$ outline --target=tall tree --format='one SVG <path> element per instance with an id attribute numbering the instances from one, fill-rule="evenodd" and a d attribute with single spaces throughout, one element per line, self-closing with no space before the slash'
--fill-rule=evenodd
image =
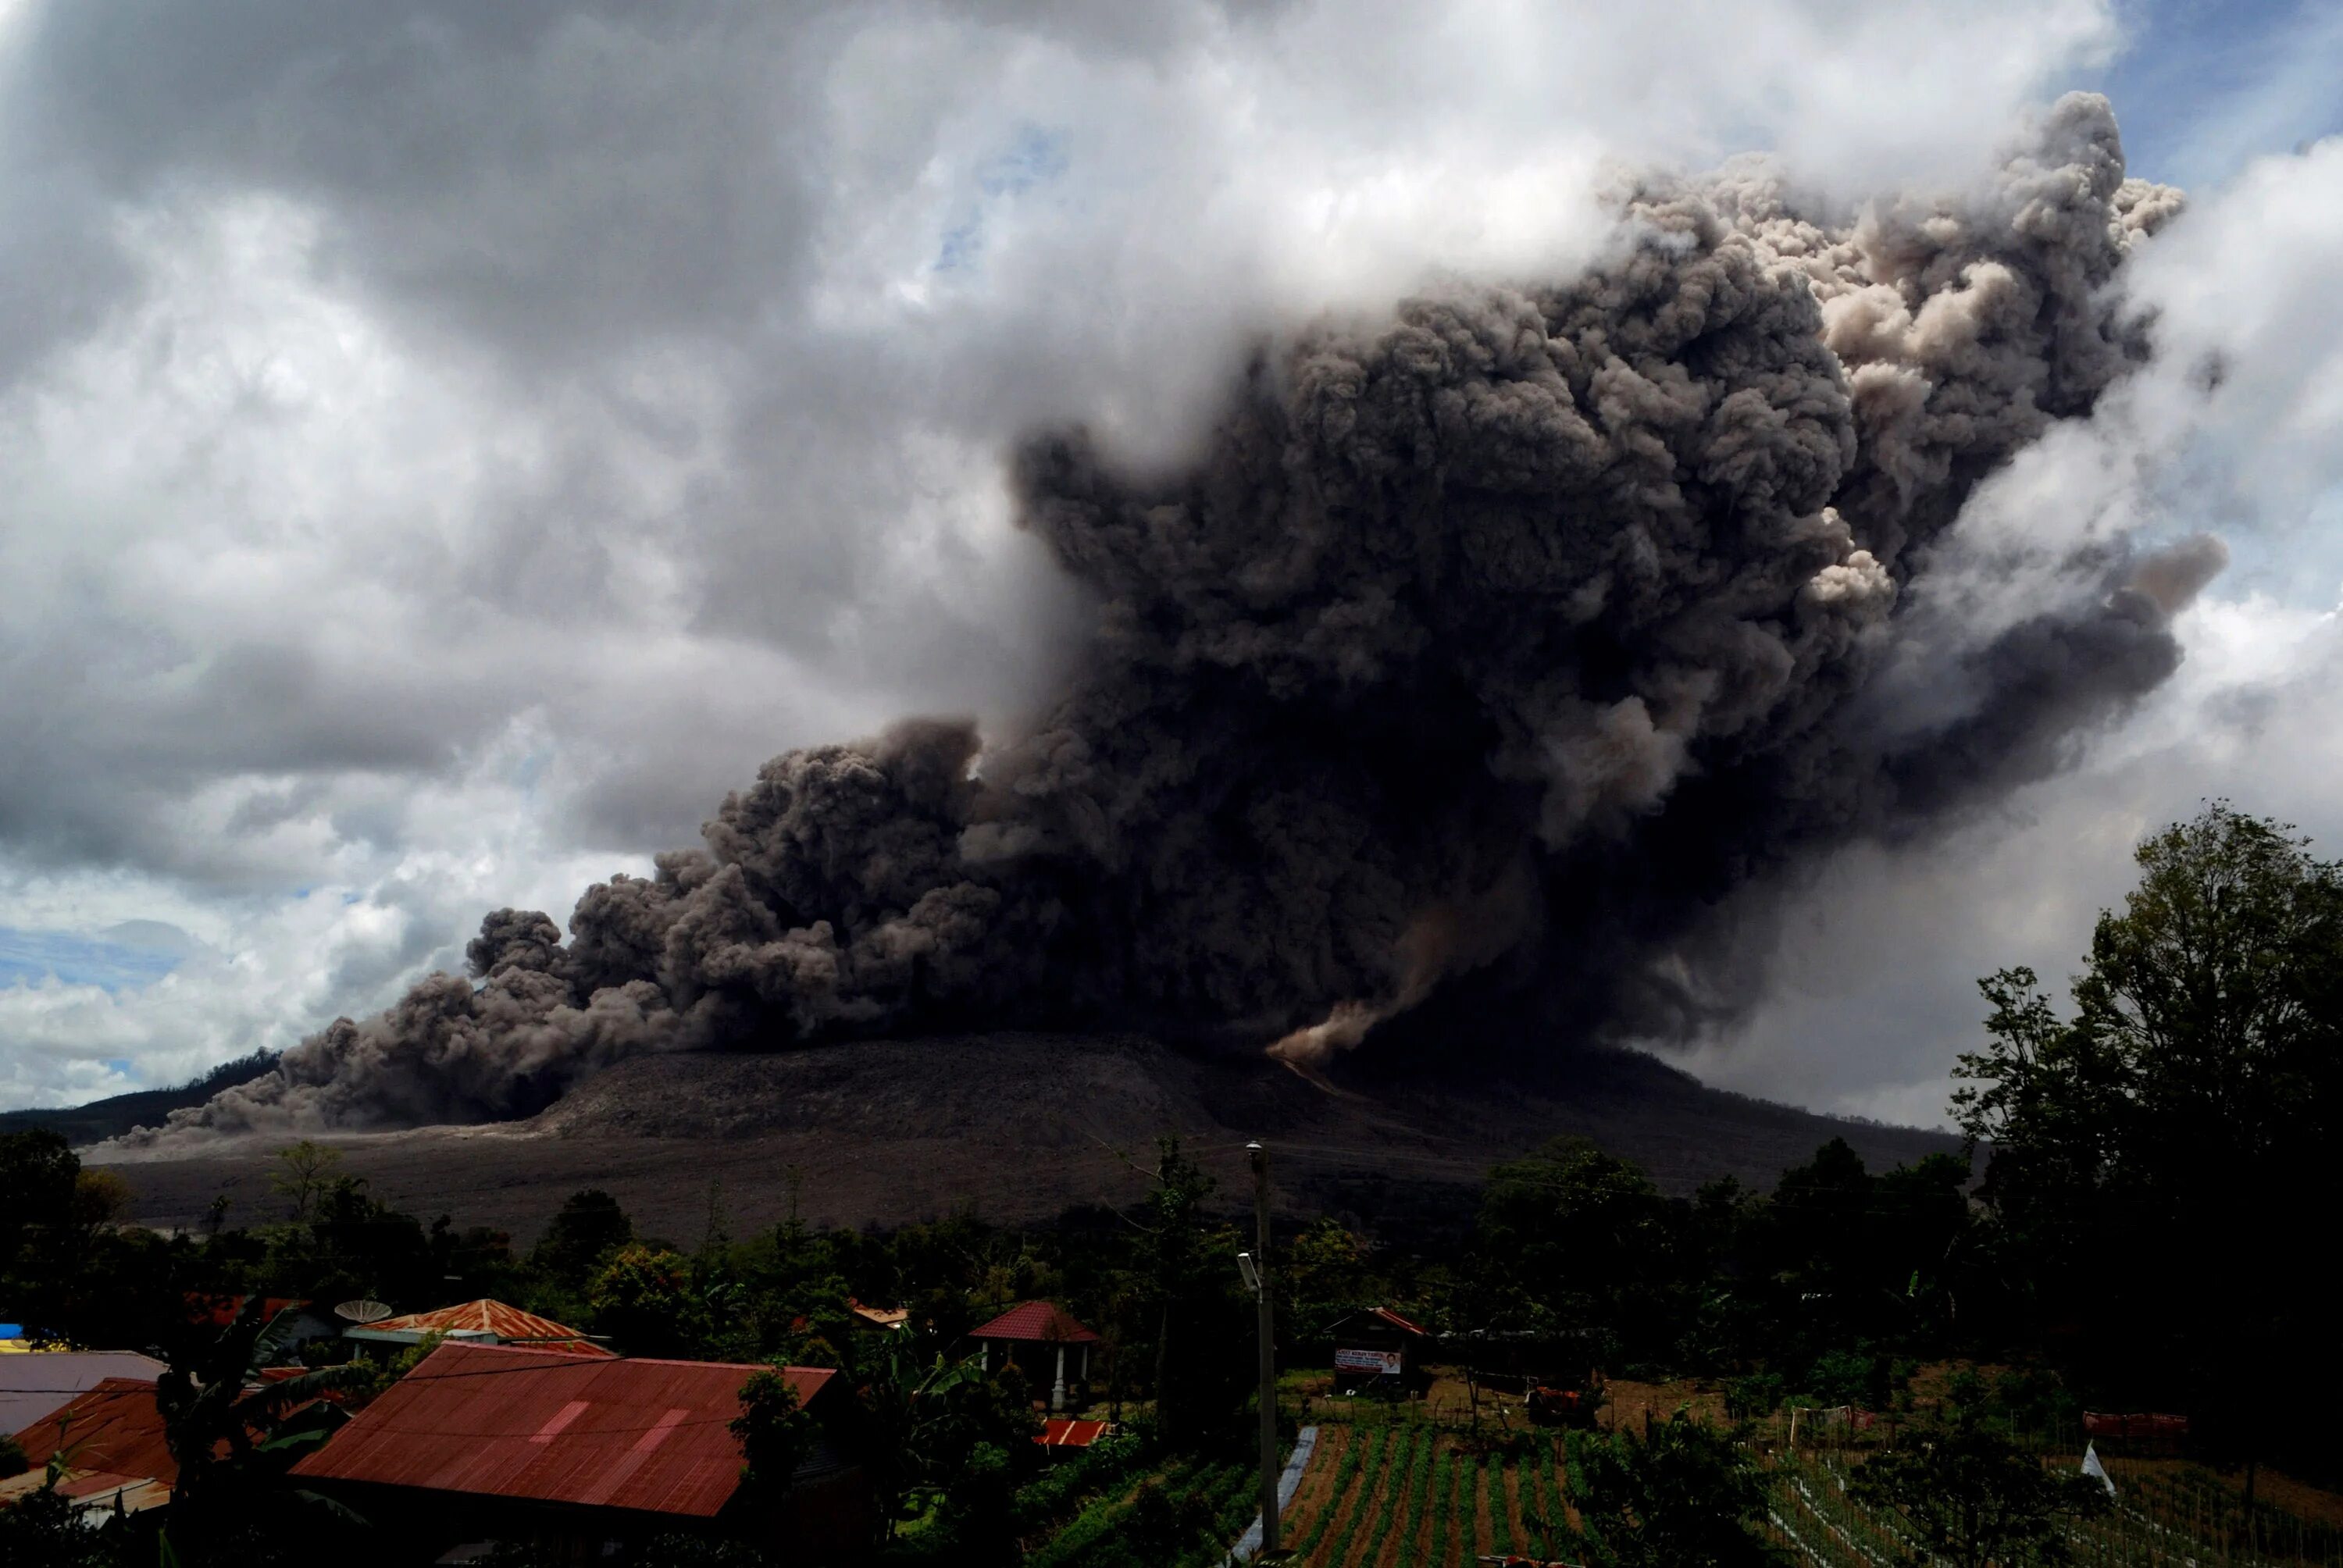
<path id="1" fill-rule="evenodd" d="M 2343 873 L 2288 827 L 2217 802 L 2139 847 L 2140 879 L 2120 910 L 2102 913 L 2064 1016 L 2028 970 L 2006 970 L 1981 983 L 1992 1008 L 1986 1048 L 1962 1057 L 1955 1110 L 1967 1136 L 1994 1149 L 1983 1193 L 2004 1231 L 2013 1273 L 2035 1282 L 2042 1323 L 2090 1323 L 2070 1352 L 2093 1386 L 2110 1396 L 2183 1399 L 2248 1453 L 2259 1430 L 2342 1392 L 2324 1320 L 2328 1306 L 2304 1217 L 2334 1213 L 2343 1199 L 2343 1167 L 2332 1156 L 2343 1117 Z M 2257 1402 L 2282 1366 L 2298 1397 L 2290 1407 Z"/>

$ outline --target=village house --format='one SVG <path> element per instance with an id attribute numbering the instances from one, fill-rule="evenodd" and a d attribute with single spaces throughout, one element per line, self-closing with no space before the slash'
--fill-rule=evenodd
<path id="1" fill-rule="evenodd" d="M 1078 1407 L 1086 1402 L 1091 1346 L 1103 1342 L 1101 1337 L 1054 1302 L 1044 1301 L 1025 1301 L 969 1333 L 969 1339 L 979 1345 L 982 1367 L 990 1372 L 997 1362 L 1018 1367 L 1031 1387 L 1049 1386 L 1049 1410 L 1062 1412 L 1071 1400 Z M 1070 1351 L 1073 1356 L 1070 1381 Z"/>
<path id="2" fill-rule="evenodd" d="M 464 1561 L 467 1544 L 484 1555 L 490 1543 L 527 1543 L 540 1555 L 593 1562 L 611 1544 L 678 1533 L 748 1539 L 783 1561 L 812 1564 L 851 1561 L 866 1550 L 874 1532 L 870 1487 L 855 1458 L 851 1395 L 830 1369 L 788 1368 L 789 1386 L 823 1431 L 820 1449 L 798 1469 L 786 1498 L 763 1513 L 741 1493 L 742 1448 L 729 1427 L 741 1414 L 740 1387 L 762 1368 L 752 1364 L 681 1362 L 449 1341 L 293 1468 L 296 1481 L 335 1497 L 401 1540 L 402 1551 L 423 1561 Z"/>
<path id="3" fill-rule="evenodd" d="M 1342 1319 L 1331 1327 L 1336 1384 L 1348 1392 L 1388 1379 L 1382 1386 L 1396 1391 L 1408 1387 L 1414 1377 L 1418 1357 L 1432 1337 L 1427 1331 L 1388 1307 L 1375 1307 Z"/>
<path id="4" fill-rule="evenodd" d="M 344 1339 L 364 1345 L 411 1346 L 435 1335 L 448 1341 L 491 1344 L 515 1344 L 562 1350 L 583 1355 L 608 1357 L 617 1353 L 568 1326 L 497 1301 L 485 1298 L 430 1312 L 384 1318 L 342 1330 Z"/>
<path id="5" fill-rule="evenodd" d="M 0 1508 L 46 1483 L 46 1466 L 62 1447 L 66 1462 L 56 1488 L 89 1515 L 139 1512 L 168 1503 L 178 1471 L 169 1449 L 152 1378 L 103 1377 L 93 1385 L 13 1433 L 29 1465 L 22 1474 L 0 1481 Z"/>
<path id="6" fill-rule="evenodd" d="M 35 1424 L 107 1379 L 126 1379 L 150 1383 L 166 1369 L 162 1361 L 130 1351 L 74 1352 L 58 1350 L 0 1356 L 0 1432 L 13 1433 Z"/>

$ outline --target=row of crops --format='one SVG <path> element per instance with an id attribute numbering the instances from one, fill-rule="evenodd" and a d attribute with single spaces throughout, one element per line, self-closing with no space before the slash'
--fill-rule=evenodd
<path id="1" fill-rule="evenodd" d="M 1183 1568 L 1215 1568 L 1225 1560 L 1227 1547 L 1255 1516 L 1258 1501 L 1258 1471 L 1252 1463 L 1237 1460 L 1212 1462 L 1182 1460 L 1151 1475 L 1104 1490 L 1050 1539 L 1026 1554 L 1027 1568 L 1120 1568 L 1140 1558 Z"/>
<path id="2" fill-rule="evenodd" d="M 2343 1532 L 2309 1523 L 2263 1503 L 2256 1508 L 2252 1530 L 2246 1531 L 2241 1500 L 2222 1480 L 2196 1468 L 2117 1465 L 2112 1467 L 2118 1490 L 2114 1507 L 2103 1516 L 2077 1524 L 2067 1538 L 2073 1563 L 2087 1568 L 2118 1564 L 2144 1568 L 2296 1568 L 2299 1564 L 2343 1565 Z M 1805 1453 L 1772 1456 L 1769 1535 L 1792 1559 L 1829 1568 L 1884 1568 L 1913 1561 L 1916 1544 L 1900 1514 L 1858 1503 L 1846 1491 L 1847 1465 L 1840 1455 Z"/>
<path id="3" fill-rule="evenodd" d="M 1552 1443 L 1537 1440 L 1493 1450 L 1475 1449 L 1429 1425 L 1393 1425 L 1325 1429 L 1312 1470 L 1287 1518 L 1285 1538 L 1302 1563 L 1316 1565 L 1374 1564 L 1379 1568 L 1453 1568 L 1490 1553 L 1540 1554 L 1567 1535 L 1561 1483 Z"/>
<path id="4" fill-rule="evenodd" d="M 1319 1568 L 1459 1568 L 1488 1554 L 1575 1558 L 1555 1443 L 1542 1434 L 1494 1448 L 1479 1447 L 1427 1424 L 1324 1428 L 1310 1473 L 1288 1515 L 1285 1539 L 1299 1562 Z M 2067 1539 L 2073 1563 L 2087 1568 L 2140 1565 L 2146 1568 L 2343 1568 L 2343 1533 L 2260 1503 L 2248 1531 L 2235 1486 L 2194 1465 L 2115 1462 L 2118 1496 L 2107 1514 L 2077 1524 Z M 1766 1533 L 1786 1561 L 1835 1568 L 1893 1568 L 1923 1559 L 1907 1522 L 1892 1511 L 1867 1507 L 1847 1493 L 1851 1461 L 1845 1453 L 1776 1452 L 1764 1460 L 1770 1481 Z"/>

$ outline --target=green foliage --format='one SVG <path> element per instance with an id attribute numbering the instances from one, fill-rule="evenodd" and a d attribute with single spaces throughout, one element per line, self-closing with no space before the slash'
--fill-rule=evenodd
<path id="1" fill-rule="evenodd" d="M 1139 1254 L 1144 1281 L 1140 1295 L 1155 1331 L 1154 1377 L 1158 1417 L 1168 1440 L 1177 1445 L 1193 1445 L 1232 1425 L 1252 1384 L 1252 1363 L 1230 1350 L 1243 1342 L 1252 1323 L 1251 1302 L 1242 1293 L 1234 1258 L 1242 1244 L 1232 1228 L 1210 1221 L 1207 1207 L 1216 1185 L 1182 1150 L 1177 1137 L 1161 1141 L 1155 1187 L 1146 1205 Z"/>
<path id="2" fill-rule="evenodd" d="M 2103 912 L 2063 1016 L 2028 970 L 2006 970 L 1981 983 L 1991 1010 L 1986 1047 L 1961 1058 L 1956 1111 L 1966 1133 L 1994 1150 L 1982 1193 L 1997 1221 L 2003 1273 L 2028 1282 L 2016 1330 L 2089 1314 L 2097 1331 L 2077 1345 L 2066 1370 L 2110 1402 L 2153 1396 L 2196 1410 L 2201 1429 L 2241 1445 L 2252 1432 L 2332 1454 L 2313 1425 L 2288 1423 L 2343 1394 L 2327 1338 L 2316 1249 L 2300 1245 L 2300 1217 L 2343 1208 L 2343 1168 L 2331 1156 L 2343 1127 L 2343 867 L 2317 859 L 2288 827 L 2217 803 L 2139 847 L 2140 879 L 2120 910 Z M 2178 1239 L 2217 1249 L 2218 1266 L 2170 1271 L 2138 1268 Z M 2289 1374 L 2321 1368 L 2315 1388 Z"/>
<path id="3" fill-rule="evenodd" d="M 647 1356 L 677 1356 L 684 1353 L 707 1332 L 705 1304 L 695 1289 L 691 1261 L 677 1252 L 636 1243 L 622 1246 L 606 1259 L 588 1288 L 588 1302 L 596 1331 L 610 1335 L 627 1353 Z"/>
<path id="4" fill-rule="evenodd" d="M 632 1223 L 615 1200 L 606 1191 L 588 1190 L 572 1194 L 555 1213 L 530 1255 L 529 1266 L 548 1281 L 574 1291 L 582 1291 L 609 1254 L 635 1240 Z"/>
<path id="5" fill-rule="evenodd" d="M 1939 1430 L 1921 1433 L 1907 1446 L 1872 1457 L 1855 1471 L 1848 1490 L 1857 1501 L 1895 1509 L 1909 1521 L 1919 1541 L 1932 1555 L 1963 1568 L 2021 1568 L 2025 1565 L 2063 1563 L 2069 1560 L 2066 1526 L 2105 1511 L 2109 1502 L 2098 1481 L 2076 1474 L 2053 1472 L 1976 1420 L 1964 1414 Z"/>
<path id="6" fill-rule="evenodd" d="M 1717 1568 L 1769 1562 L 1768 1552 L 1756 1530 L 1765 1510 L 1764 1486 L 1752 1461 L 1729 1434 L 1715 1432 L 1680 1411 L 1643 1435 L 1626 1431 L 1607 1434 L 1580 1432 L 1568 1433 L 1570 1493 L 1585 1524 L 1588 1559 L 1610 1568 Z"/>
<path id="7" fill-rule="evenodd" d="M 1727 1415 L 1737 1422 L 1769 1416 L 1781 1406 L 1785 1394 L 1785 1382 L 1780 1374 L 1768 1372 L 1726 1380 L 1723 1390 Z"/>
<path id="8" fill-rule="evenodd" d="M 1012 1489 L 1010 1455 L 1002 1446 L 986 1442 L 974 1446 L 951 1475 L 943 1491 L 939 1519 L 959 1561 L 979 1564 L 1013 1562 L 1019 1555 L 1012 1509 Z"/>
<path id="9" fill-rule="evenodd" d="M 1675 1252 L 1669 1205 L 1642 1171 L 1581 1138 L 1562 1138 L 1530 1157 L 1499 1165 L 1488 1175 L 1473 1234 L 1473 1255 L 1449 1315 L 1461 1326 L 1592 1336 L 1616 1342 L 1632 1360 L 1663 1353 L 1683 1312 L 1671 1270 Z"/>
<path id="10" fill-rule="evenodd" d="M 743 1412 L 729 1424 L 730 1432 L 739 1441 L 744 1457 L 740 1478 L 750 1497 L 769 1504 L 787 1495 L 796 1472 L 818 1449 L 821 1433 L 813 1417 L 801 1407 L 783 1365 L 778 1364 L 753 1373 L 739 1392 Z"/>
<path id="11" fill-rule="evenodd" d="M 307 1139 L 276 1151 L 277 1167 L 269 1172 L 268 1182 L 271 1191 L 287 1200 L 292 1207 L 292 1217 L 297 1222 L 306 1221 L 314 1201 L 332 1184 L 343 1155 L 337 1150 Z"/>

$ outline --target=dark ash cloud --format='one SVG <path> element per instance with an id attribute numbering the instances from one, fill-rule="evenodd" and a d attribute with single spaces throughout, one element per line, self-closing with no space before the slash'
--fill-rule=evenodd
<path id="1" fill-rule="evenodd" d="M 1232 387 L 1200 457 L 1166 471 L 1131 472 L 1077 428 L 1029 440 L 1015 460 L 1021 520 L 1089 597 L 1092 630 L 1063 691 L 1025 727 L 985 744 L 971 723 L 931 719 L 773 759 L 650 879 L 616 878 L 583 896 L 564 934 L 542 913 L 498 910 L 467 951 L 473 977 L 431 976 L 385 1015 L 338 1022 L 287 1056 L 282 1073 L 181 1115 L 148 1142 L 260 1125 L 353 1126 L 516 1114 L 627 1053 L 955 1026 L 1129 1021 L 1323 1055 L 1468 970 L 1536 990 L 1588 1039 L 1685 1033 L 1727 1005 L 1684 965 L 1737 889 L 1855 840 L 1913 833 L 2057 767 L 2076 741 L 2169 676 L 2179 656 L 2167 623 L 2219 563 L 2215 546 L 2094 565 L 2066 600 L 1972 645 L 1919 648 L 1967 698 L 1926 726 L 1878 726 L 1860 712 L 1877 671 L 1913 656 L 1897 610 L 1975 485 L 2056 420 L 2079 417 L 2148 349 L 2111 285 L 2127 250 L 2177 207 L 2171 193 L 2129 181 L 2105 100 L 2066 98 L 1984 187 L 1959 200 L 1901 202 L 1825 226 L 1755 164 L 1630 192 L 1614 253 L 1582 277 L 1539 286 L 1455 286 L 1403 302 L 1384 319 L 1330 321 L 1264 347 Z"/>

